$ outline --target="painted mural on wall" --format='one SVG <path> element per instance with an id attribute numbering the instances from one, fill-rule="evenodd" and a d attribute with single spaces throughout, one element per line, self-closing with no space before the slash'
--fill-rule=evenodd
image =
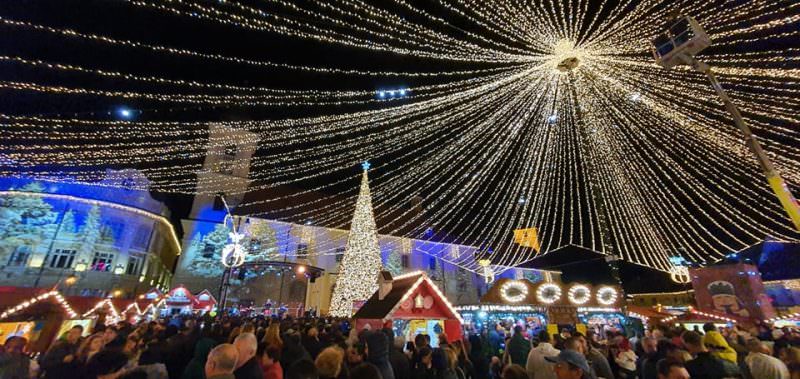
<path id="1" fill-rule="evenodd" d="M 734 286 L 729 282 L 722 280 L 721 280 L 710 283 L 707 287 L 712 299 L 712 303 L 715 310 L 721 313 L 735 315 L 745 317 L 749 317 L 750 315 L 748 310 L 744 308 L 743 302 L 736 296 Z"/>
<path id="2" fill-rule="evenodd" d="M 104 273 L 119 275 L 116 283 L 129 282 L 131 289 L 134 283 L 146 283 L 153 286 L 168 286 L 171 275 L 167 270 L 178 253 L 178 246 L 171 243 L 172 227 L 157 217 L 168 213 L 165 206 L 152 198 L 147 190 L 148 180 L 137 170 L 109 171 L 104 179 L 95 185 L 81 183 L 40 181 L 27 178 L 0 178 L 0 268 L 3 272 L 3 285 L 28 286 L 35 282 L 43 286 L 53 285 L 68 272 L 88 271 L 94 274 L 80 276 L 79 284 L 74 287 L 75 294 L 93 294 L 101 297 L 110 290 L 108 278 L 97 274 Z M 123 189 L 114 186 L 129 186 Z"/>

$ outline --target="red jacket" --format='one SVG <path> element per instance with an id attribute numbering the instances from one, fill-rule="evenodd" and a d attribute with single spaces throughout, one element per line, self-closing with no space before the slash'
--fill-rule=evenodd
<path id="1" fill-rule="evenodd" d="M 283 379 L 283 371 L 280 363 L 276 361 L 275 363 L 270 366 L 263 369 L 264 379 Z"/>

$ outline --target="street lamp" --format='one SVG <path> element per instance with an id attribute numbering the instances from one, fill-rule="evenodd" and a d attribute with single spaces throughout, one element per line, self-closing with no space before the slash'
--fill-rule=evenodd
<path id="1" fill-rule="evenodd" d="M 713 44 L 711 40 L 702 27 L 694 18 L 680 15 L 666 31 L 652 40 L 653 54 L 657 64 L 668 69 L 680 65 L 687 65 L 706 75 L 712 86 L 724 103 L 727 110 L 732 116 L 735 124 L 744 135 L 746 143 L 757 159 L 766 176 L 769 183 L 794 225 L 796 230 L 800 231 L 800 207 L 780 175 L 762 149 L 759 143 L 745 122 L 740 113 L 718 81 L 708 64 L 698 61 L 694 56 Z"/>

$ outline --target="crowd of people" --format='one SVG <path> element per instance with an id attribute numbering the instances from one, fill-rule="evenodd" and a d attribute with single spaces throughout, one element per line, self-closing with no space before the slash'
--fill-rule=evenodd
<path id="1" fill-rule="evenodd" d="M 800 379 L 800 334 L 794 329 L 760 326 L 747 331 L 736 327 L 719 329 L 712 324 L 706 324 L 702 331 L 659 326 L 630 338 L 615 330 L 582 334 L 566 328 L 552 336 L 542 329 L 537 333 L 520 325 L 498 323 L 486 330 L 467 332 L 463 338 L 450 338 L 443 334 L 436 337 L 437 346 L 431 346 L 431 337 L 420 333 L 410 341 L 395 335 L 391 328 L 355 330 L 349 320 L 315 317 L 295 318 L 284 315 L 283 319 L 265 317 L 220 319 L 185 317 L 169 318 L 135 324 L 121 322 L 107 326 L 99 323 L 86 338 L 82 326 L 75 326 L 35 360 L 26 351 L 27 341 L 21 337 L 9 337 L 0 351 L 0 379 L 52 378 L 147 379 L 436 379 L 687 379 L 741 378 L 746 379 Z"/>

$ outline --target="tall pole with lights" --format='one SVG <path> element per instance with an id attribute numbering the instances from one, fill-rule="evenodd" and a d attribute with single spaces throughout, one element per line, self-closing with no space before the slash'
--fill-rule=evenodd
<path id="1" fill-rule="evenodd" d="M 800 231 L 800 207 L 788 188 L 780 174 L 771 162 L 758 141 L 751 131 L 738 109 L 719 82 L 708 64 L 699 61 L 694 57 L 713 43 L 700 24 L 692 17 L 681 16 L 676 19 L 666 32 L 656 37 L 653 41 L 653 53 L 657 64 L 668 69 L 680 65 L 687 65 L 696 71 L 705 74 L 717 94 L 723 102 L 727 111 L 731 114 L 735 125 L 740 129 L 751 152 L 755 155 L 766 177 L 769 184 L 793 223 L 796 230 Z"/>

